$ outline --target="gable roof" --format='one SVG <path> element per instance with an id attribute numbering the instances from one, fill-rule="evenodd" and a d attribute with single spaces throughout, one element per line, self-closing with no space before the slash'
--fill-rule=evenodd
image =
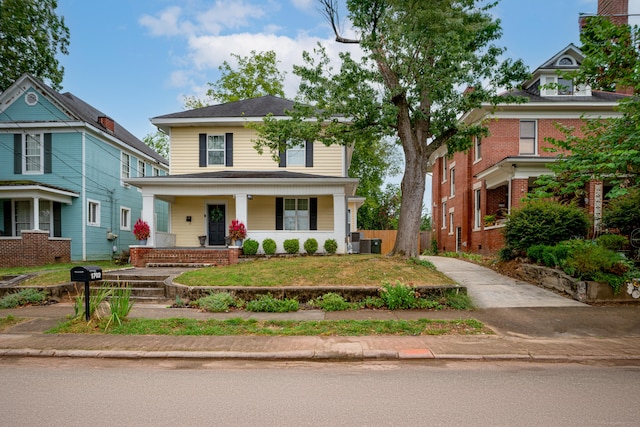
<path id="1" fill-rule="evenodd" d="M 58 93 L 39 79 L 29 74 L 24 74 L 9 88 L 2 94 L 20 91 L 18 86 L 22 86 L 27 80 L 38 90 L 53 101 L 70 116 L 112 136 L 131 148 L 144 154 L 152 158 L 163 165 L 168 166 L 168 160 L 164 158 L 114 120 L 114 128 L 112 132 L 98 119 L 109 116 L 69 92 L 63 93 Z"/>

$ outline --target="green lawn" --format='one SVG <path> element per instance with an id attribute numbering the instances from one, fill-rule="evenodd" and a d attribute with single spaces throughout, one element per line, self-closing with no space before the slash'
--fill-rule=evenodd
<path id="1" fill-rule="evenodd" d="M 176 278 L 174 282 L 189 286 L 357 286 L 379 286 L 384 282 L 394 283 L 399 281 L 405 284 L 416 286 L 454 284 L 451 280 L 424 262 L 376 255 L 344 255 L 342 256 L 307 256 L 284 258 L 260 258 L 230 266 L 204 268 L 187 272 Z"/>
<path id="2" fill-rule="evenodd" d="M 70 270 L 74 267 L 80 265 L 96 265 L 102 268 L 103 271 L 123 268 L 131 266 L 118 264 L 112 261 L 79 261 L 70 263 L 60 263 L 34 267 L 22 267 L 0 268 L 0 276 L 12 276 L 33 273 L 37 273 L 35 276 L 21 283 L 20 286 L 45 286 L 63 283 L 70 281 Z"/>

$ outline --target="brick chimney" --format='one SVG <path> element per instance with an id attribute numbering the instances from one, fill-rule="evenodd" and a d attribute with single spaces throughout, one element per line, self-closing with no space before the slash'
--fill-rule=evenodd
<path id="1" fill-rule="evenodd" d="M 629 0 L 599 0 L 597 14 L 601 16 L 610 16 L 612 21 L 617 24 L 628 24 L 628 6 Z"/>
<path id="2" fill-rule="evenodd" d="M 113 134 L 114 132 L 114 128 L 115 124 L 113 119 L 107 116 L 101 116 L 99 117 L 98 118 L 98 123 L 106 129 L 109 133 Z"/>

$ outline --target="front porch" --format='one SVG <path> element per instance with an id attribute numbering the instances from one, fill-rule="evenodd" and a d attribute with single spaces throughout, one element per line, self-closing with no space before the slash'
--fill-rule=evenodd
<path id="1" fill-rule="evenodd" d="M 223 266 L 237 264 L 239 258 L 241 247 L 159 247 L 139 246 L 130 246 L 130 261 L 133 266 L 139 268 L 151 267 L 190 266 Z"/>

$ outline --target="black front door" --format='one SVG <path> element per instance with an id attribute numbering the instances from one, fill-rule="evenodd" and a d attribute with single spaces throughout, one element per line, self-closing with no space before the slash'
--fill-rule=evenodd
<path id="1" fill-rule="evenodd" d="M 225 205 L 208 205 L 208 245 L 215 246 L 225 245 L 225 209 Z"/>

